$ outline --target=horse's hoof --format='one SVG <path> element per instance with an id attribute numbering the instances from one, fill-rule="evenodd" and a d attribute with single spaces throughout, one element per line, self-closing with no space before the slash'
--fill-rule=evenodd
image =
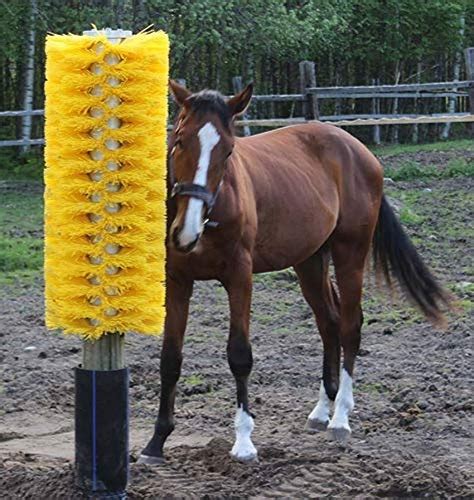
<path id="1" fill-rule="evenodd" d="M 315 432 L 325 431 L 326 430 L 329 423 L 329 421 L 325 421 L 325 422 L 315 419 L 308 418 L 306 422 L 305 429 L 306 431 L 314 433 Z"/>
<path id="2" fill-rule="evenodd" d="M 165 459 L 162 457 L 157 457 L 141 454 L 138 459 L 136 463 L 138 464 L 155 465 L 161 465 L 165 463 Z"/>
<path id="3" fill-rule="evenodd" d="M 341 427 L 339 428 L 329 428 L 330 437 L 338 444 L 342 446 L 348 445 L 347 444 L 351 435 L 351 433 L 350 429 L 349 429 Z"/>
<path id="4" fill-rule="evenodd" d="M 258 463 L 258 455 L 255 451 L 255 453 L 243 454 L 234 454 L 231 452 L 230 454 L 233 459 L 239 462 L 246 464 Z"/>

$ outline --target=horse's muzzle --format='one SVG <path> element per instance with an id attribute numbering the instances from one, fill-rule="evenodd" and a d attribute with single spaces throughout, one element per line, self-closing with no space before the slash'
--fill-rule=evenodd
<path id="1" fill-rule="evenodd" d="M 172 230 L 172 235 L 171 239 L 174 247 L 177 251 L 184 253 L 189 253 L 194 249 L 197 244 L 199 240 L 201 235 L 199 233 L 196 237 L 195 240 L 188 243 L 184 245 L 180 242 L 180 235 L 181 229 L 177 227 Z"/>

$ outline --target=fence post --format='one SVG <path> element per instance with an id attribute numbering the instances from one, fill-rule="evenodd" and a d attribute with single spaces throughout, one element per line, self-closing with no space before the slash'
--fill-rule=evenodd
<path id="1" fill-rule="evenodd" d="M 380 145 L 381 140 L 380 139 L 380 126 L 378 125 L 374 125 L 373 132 L 373 141 L 375 145 Z M 373 98 L 372 101 L 372 114 L 376 115 L 380 113 L 380 99 L 378 98 Z M 379 80 L 377 79 L 372 79 L 372 86 L 379 85 Z"/>
<path id="2" fill-rule="evenodd" d="M 25 111 L 32 111 L 33 107 L 34 93 L 34 82 L 35 70 L 34 66 L 36 41 L 36 19 L 38 11 L 36 0 L 31 0 L 30 23 L 29 28 L 27 48 L 27 60 L 24 84 L 23 109 Z M 22 117 L 21 138 L 25 143 L 21 148 L 21 152 L 24 154 L 30 150 L 30 145 L 27 141 L 31 141 L 32 121 L 32 114 L 26 114 Z"/>
<path id="3" fill-rule="evenodd" d="M 242 91 L 243 89 L 243 84 L 242 77 L 240 76 L 236 76 L 232 77 L 232 83 L 234 94 L 234 95 Z M 251 134 L 251 130 L 249 126 L 245 125 L 243 128 L 244 136 L 250 136 Z M 244 113 L 242 117 L 244 121 L 245 120 L 249 118 L 249 117 L 248 113 Z"/>
<path id="4" fill-rule="evenodd" d="M 474 115 L 474 47 L 469 48 L 465 49 L 465 53 L 466 71 L 467 79 L 470 80 L 470 85 L 468 90 L 469 96 L 469 112 Z M 474 124 L 471 122 L 470 131 L 472 136 L 474 136 Z"/>
<path id="5" fill-rule="evenodd" d="M 303 115 L 308 120 L 315 120 L 319 119 L 319 108 L 317 94 L 308 92 L 308 87 L 316 87 L 316 72 L 315 63 L 311 61 L 301 61 L 299 64 L 299 71 L 300 91 L 305 97 L 303 104 Z"/>

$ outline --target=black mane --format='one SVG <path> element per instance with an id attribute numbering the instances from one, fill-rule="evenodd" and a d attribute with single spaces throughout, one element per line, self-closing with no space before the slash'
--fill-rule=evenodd
<path id="1" fill-rule="evenodd" d="M 199 114 L 212 113 L 216 113 L 219 117 L 225 127 L 229 127 L 232 117 L 223 95 L 217 91 L 211 90 L 204 90 L 190 96 L 187 100 L 189 104 L 190 109 Z"/>

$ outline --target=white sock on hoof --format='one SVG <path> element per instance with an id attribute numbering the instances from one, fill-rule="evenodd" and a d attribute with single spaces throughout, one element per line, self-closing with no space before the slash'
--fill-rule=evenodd
<path id="1" fill-rule="evenodd" d="M 315 407 L 308 417 L 309 420 L 314 420 L 326 424 L 329 420 L 330 400 L 326 392 L 323 381 L 321 381 L 320 389 L 319 394 L 319 399 Z"/>
<path id="2" fill-rule="evenodd" d="M 251 440 L 251 435 L 254 428 L 254 422 L 252 417 L 248 413 L 243 410 L 243 405 L 236 412 L 234 423 L 236 435 L 236 440 L 231 452 L 231 455 L 238 460 L 246 461 L 255 459 L 257 456 L 257 451 Z"/>
<path id="3" fill-rule="evenodd" d="M 335 401 L 335 409 L 334 414 L 328 426 L 329 429 L 344 429 L 351 432 L 349 424 L 349 415 L 354 408 L 353 389 L 353 382 L 351 377 L 343 367 L 341 374 L 341 379 Z"/>

